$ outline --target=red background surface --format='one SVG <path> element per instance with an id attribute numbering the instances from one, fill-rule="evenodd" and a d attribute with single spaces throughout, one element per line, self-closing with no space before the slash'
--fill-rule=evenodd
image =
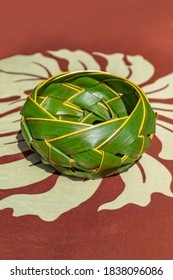
<path id="1" fill-rule="evenodd" d="M 116 50 L 124 53 L 133 54 L 139 53 L 147 58 L 154 65 L 158 65 L 159 71 L 163 71 L 169 73 L 172 69 L 173 29 L 173 20 L 172 16 L 173 10 L 173 5 L 171 0 L 160 1 L 148 0 L 134 0 L 130 1 L 124 0 L 119 1 L 109 0 L 106 1 L 102 0 L 89 1 L 85 0 L 64 1 L 54 0 L 47 1 L 33 0 L 28 1 L 16 0 L 11 1 L 4 1 L 1 5 L 1 14 L 0 18 L 1 22 L 1 53 L 2 57 L 13 55 L 17 53 L 26 54 L 47 50 L 55 50 L 63 48 L 68 48 L 72 50 L 79 49 L 90 51 L 96 50 L 110 53 Z"/>
<path id="2" fill-rule="evenodd" d="M 1 2 L 0 29 L 0 39 L 1 43 L 0 52 L 2 58 L 18 54 L 29 54 L 65 48 L 72 50 L 81 49 L 88 52 L 99 51 L 107 53 L 118 52 L 134 55 L 139 54 L 147 58 L 155 67 L 156 71 L 153 79 L 168 74 L 172 71 L 173 59 L 172 55 L 173 45 L 173 0 L 158 1 L 148 0 L 134 0 L 130 1 L 124 0 L 103 0 L 87 1 L 83 0 L 63 1 L 44 1 L 32 0 L 28 1 L 14 0 Z M 128 205 L 116 211 L 110 211 L 96 212 L 100 204 L 112 199 L 111 195 L 107 193 L 103 183 L 95 195 L 90 198 L 89 205 L 85 203 L 65 214 L 53 222 L 49 223 L 43 221 L 36 217 L 28 216 L 14 218 L 10 209 L 2 210 L 0 216 L 0 259 L 173 259 L 173 218 L 172 214 L 173 204 L 172 199 L 158 194 L 153 195 L 151 204 L 144 208 L 137 206 Z M 114 190 L 116 196 L 116 188 L 109 178 L 110 187 Z M 49 186 L 43 186 L 46 190 Z"/>

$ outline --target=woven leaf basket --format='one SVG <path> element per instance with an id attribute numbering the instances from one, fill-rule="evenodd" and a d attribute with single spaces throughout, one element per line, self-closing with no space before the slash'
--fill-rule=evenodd
<path id="1" fill-rule="evenodd" d="M 141 89 L 129 80 L 105 72 L 89 71 L 64 72 L 42 82 L 35 88 L 27 99 L 21 111 L 22 118 L 21 123 L 22 133 L 27 143 L 31 149 L 39 153 L 44 163 L 48 163 L 63 174 L 92 179 L 104 177 L 119 173 L 129 168 L 151 144 L 152 138 L 155 131 L 155 126 L 156 114 L 152 109 L 147 98 Z"/>

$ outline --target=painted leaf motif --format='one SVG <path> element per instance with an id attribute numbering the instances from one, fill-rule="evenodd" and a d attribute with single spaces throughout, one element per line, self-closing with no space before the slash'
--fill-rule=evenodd
<path id="1" fill-rule="evenodd" d="M 67 177 L 60 176 L 53 188 L 50 191 L 40 194 L 31 195 L 27 194 L 19 194 L 10 196 L 0 201 L 0 209 L 10 208 L 14 209 L 13 216 L 21 216 L 30 214 L 38 216 L 42 219 L 46 221 L 52 221 L 59 217 L 63 213 L 79 205 L 84 201 L 91 197 L 98 187 L 101 181 L 100 179 L 98 180 L 87 181 L 83 182 L 79 179 L 71 179 Z"/>
<path id="2" fill-rule="evenodd" d="M 159 157 L 164 159 L 171 160 L 173 159 L 173 126 L 171 123 L 173 120 L 173 104 L 171 104 L 171 100 L 173 100 L 173 74 L 170 74 L 157 80 L 152 84 L 148 85 L 142 88 L 146 93 L 147 91 L 148 97 L 149 97 L 153 108 L 158 114 L 157 126 L 156 133 L 157 137 L 161 140 L 162 145 L 162 149 L 160 153 L 159 152 Z M 162 118 L 169 120 L 169 122 L 162 120 Z M 154 99 L 154 102 L 152 102 L 152 99 Z"/>
<path id="3" fill-rule="evenodd" d="M 11 133 L 9 132 L 15 131 L 19 131 L 20 129 L 20 125 L 19 121 L 20 119 L 19 112 L 16 112 L 9 114 L 5 116 L 1 117 L 0 121 L 1 133 L 2 134 Z M 5 140 L 4 143 L 7 143 L 8 140 Z M 14 140 L 15 142 L 15 138 L 14 136 Z"/>
<path id="4" fill-rule="evenodd" d="M 143 181 L 142 174 L 140 170 L 137 165 L 134 165 L 133 168 L 129 169 L 128 172 L 122 173 L 121 176 L 125 184 L 125 188 L 123 192 L 113 201 L 107 203 L 100 206 L 98 210 L 113 210 L 118 209 L 130 203 L 135 204 L 141 206 L 145 206 L 149 204 L 151 200 L 151 195 L 154 193 L 161 193 L 168 196 L 173 197 L 173 194 L 170 189 L 170 186 L 172 178 L 168 170 L 158 161 L 147 154 L 144 154 L 140 162 L 144 169 L 146 176 L 146 182 Z M 157 172 L 159 169 L 159 173 Z"/>
<path id="5" fill-rule="evenodd" d="M 14 135 L 12 135 L 4 137 L 0 137 L 0 146 L 2 147 L 1 156 L 11 155 L 20 153 L 28 150 L 28 147 L 23 139 L 23 137 L 21 133 L 20 132 L 14 142 Z M 20 142 L 20 144 L 18 142 L 19 140 Z M 19 144 L 20 146 L 20 148 L 19 149 Z"/>
<path id="6" fill-rule="evenodd" d="M 101 69 L 99 64 L 96 61 L 93 56 L 84 51 L 80 50 L 71 51 L 67 49 L 60 49 L 62 50 L 54 51 L 47 51 L 51 54 L 58 58 L 64 59 L 68 61 L 68 70 L 72 70 L 70 71 L 77 70 L 83 70 L 88 69 L 99 70 Z"/>
<path id="7" fill-rule="evenodd" d="M 32 89 L 38 84 L 41 80 L 46 79 L 50 76 L 55 74 L 61 72 L 58 63 L 52 58 L 46 57 L 39 53 L 31 55 L 15 55 L 15 56 L 2 59 L 0 63 L 0 68 L 2 72 L 1 75 L 1 98 L 8 96 L 15 95 L 22 95 L 25 90 Z"/>
<path id="8" fill-rule="evenodd" d="M 159 157 L 164 159 L 171 160 L 173 159 L 173 124 L 168 123 L 164 121 L 158 120 L 157 123 L 157 135 L 160 140 L 161 140 L 162 144 L 162 148 L 159 154 Z"/>
<path id="9" fill-rule="evenodd" d="M 157 112 L 159 116 L 163 116 L 165 117 L 173 120 L 173 104 L 167 104 L 161 103 L 163 104 L 152 102 L 152 106 L 156 112 Z"/>
<path id="10" fill-rule="evenodd" d="M 170 74 L 163 77 L 155 81 L 154 83 L 150 84 L 147 85 L 143 87 L 144 92 L 147 94 L 149 98 L 156 99 L 160 100 L 160 102 L 164 99 L 172 99 L 173 97 L 173 73 L 170 73 Z"/>
<path id="11" fill-rule="evenodd" d="M 1 177 L 2 181 L 1 184 L 0 189 L 12 189 L 21 187 L 29 185 L 42 180 L 48 177 L 52 172 L 53 174 L 54 170 L 51 166 L 40 163 L 40 158 L 38 154 L 32 153 L 32 154 L 28 156 L 25 158 L 11 162 L 3 164 L 1 167 Z M 7 171 L 10 170 L 10 172 Z"/>
<path id="12" fill-rule="evenodd" d="M 128 78 L 132 81 L 138 84 L 141 84 L 147 81 L 153 76 L 154 72 L 154 68 L 152 64 L 141 56 L 139 55 L 133 56 L 127 55 L 125 56 L 124 54 L 120 53 L 108 54 L 110 55 L 97 52 L 92 53 L 102 57 L 106 59 L 107 61 L 106 71 L 119 75 L 123 77 Z"/>
<path id="13" fill-rule="evenodd" d="M 91 54 L 81 50 L 72 51 L 65 49 L 55 51 L 50 51 L 48 56 L 38 53 L 31 55 L 18 55 L 0 60 L 2 70 L 0 79 L 1 87 L 0 103 L 1 117 L 0 121 L 1 133 L 0 143 L 2 148 L 0 159 L 2 163 L 0 171 L 1 175 L 0 189 L 6 190 L 10 189 L 19 188 L 46 180 L 50 175 L 54 173 L 54 169 L 47 165 L 40 163 L 40 157 L 33 153 L 24 157 L 23 152 L 27 152 L 28 148 L 21 136 L 19 121 L 20 117 L 19 112 L 24 103 L 26 96 L 25 94 L 32 89 L 41 81 L 61 71 L 59 59 L 65 59 L 68 63 L 66 70 L 80 70 L 84 69 L 105 70 L 118 75 L 128 78 L 137 83 L 141 84 L 149 80 L 153 75 L 154 71 L 154 67 L 151 63 L 141 56 L 137 55 L 135 56 L 125 55 L 121 53 L 106 54 L 99 52 L 94 52 Z M 0 209 L 10 208 L 14 208 L 13 216 L 20 216 L 28 214 L 37 216 L 46 221 L 53 221 L 61 214 L 79 205 L 91 197 L 99 187 L 101 180 L 91 180 L 83 182 L 77 179 L 73 180 L 68 177 L 63 176 L 59 176 L 50 190 L 39 194 L 13 194 L 5 198 L 0 201 Z M 172 197 L 170 186 L 172 177 L 167 168 L 157 160 L 146 154 L 140 160 L 146 174 L 146 180 L 144 183 L 142 174 L 137 165 L 135 165 L 126 173 L 122 173 L 121 176 L 125 184 L 125 188 L 121 195 L 114 201 L 102 205 L 98 210 L 109 209 L 117 209 L 131 203 L 143 206 L 147 205 L 150 201 L 152 193 L 159 192 Z M 156 108 L 160 116 L 157 122 L 157 137 L 162 141 L 162 149 L 159 156 L 164 159 L 173 160 L 173 156 L 172 149 L 173 145 L 172 106 L 169 101 L 172 101 L 173 95 L 173 73 L 159 79 L 153 83 L 145 86 L 143 90 L 148 93 L 152 106 Z M 99 57 L 105 59 L 106 63 L 106 69 L 102 69 L 102 66 L 97 62 Z M 155 178 L 153 168 L 159 171 L 159 177 Z M 154 183 L 156 179 L 158 179 L 158 185 Z M 161 177 L 165 179 L 162 185 Z M 153 166 L 151 171 L 148 166 Z M 8 170 L 11 170 L 10 175 Z"/>

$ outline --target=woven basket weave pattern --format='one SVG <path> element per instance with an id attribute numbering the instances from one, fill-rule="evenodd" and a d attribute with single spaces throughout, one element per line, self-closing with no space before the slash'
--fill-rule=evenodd
<path id="1" fill-rule="evenodd" d="M 22 117 L 21 124 L 22 133 L 28 145 L 40 154 L 44 163 L 48 163 L 63 174 L 86 178 L 99 178 L 119 173 L 129 168 L 141 155 L 150 145 L 155 129 L 155 121 L 156 115 L 153 111 L 145 95 L 140 88 L 128 80 L 104 72 L 86 71 L 77 71 L 75 72 L 68 72 L 57 75 L 39 84 L 27 99 L 21 112 Z"/>

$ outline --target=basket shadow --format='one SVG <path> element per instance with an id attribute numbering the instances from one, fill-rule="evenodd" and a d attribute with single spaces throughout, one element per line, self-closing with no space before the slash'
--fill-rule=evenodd
<path id="1" fill-rule="evenodd" d="M 82 182 L 86 180 L 86 179 L 81 178 L 72 176 L 64 175 L 62 174 L 49 164 L 46 164 L 42 162 L 41 157 L 38 153 L 30 149 L 26 142 L 25 141 L 21 132 L 21 130 L 17 133 L 16 138 L 18 147 L 23 157 L 24 158 L 32 164 L 30 165 L 34 165 L 41 169 L 50 174 L 54 174 L 59 176 L 61 175 L 67 177 L 73 181 L 80 181 Z"/>
<path id="2" fill-rule="evenodd" d="M 26 142 L 25 141 L 22 135 L 21 130 L 17 133 L 16 138 L 18 147 L 21 152 L 21 153 L 23 157 L 24 158 L 31 163 L 31 166 L 34 165 L 41 169 L 46 170 L 44 171 L 51 174 L 56 173 L 58 175 L 60 175 L 60 173 L 52 167 L 51 166 L 47 164 L 43 164 L 41 160 L 41 156 L 36 152 L 30 149 Z"/>

